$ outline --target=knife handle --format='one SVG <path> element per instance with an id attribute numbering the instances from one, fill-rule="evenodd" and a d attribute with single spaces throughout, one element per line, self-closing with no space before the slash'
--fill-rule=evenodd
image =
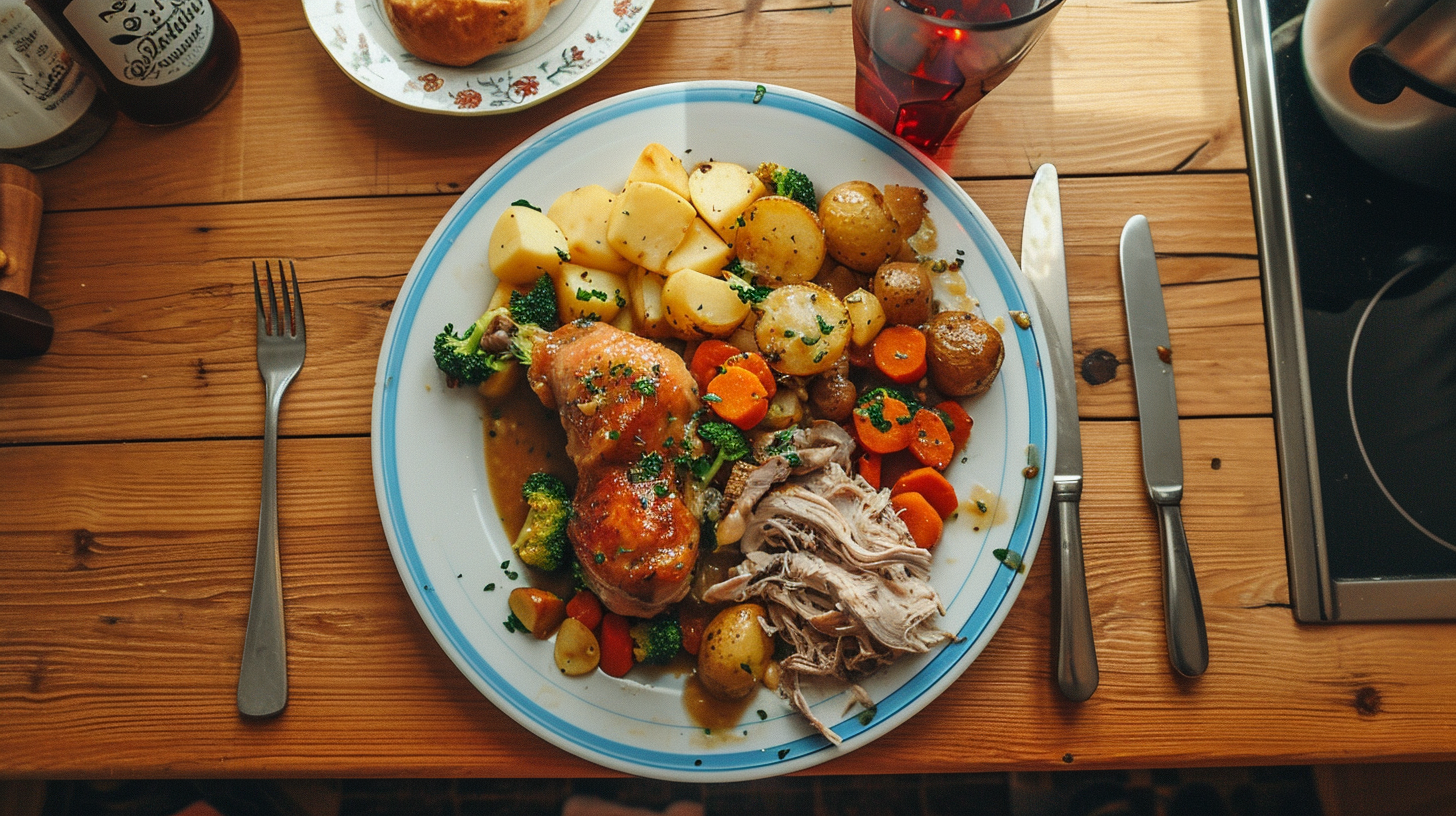
<path id="1" fill-rule="evenodd" d="M 1188 677 L 1197 677 L 1206 670 L 1209 658 L 1205 624 L 1200 598 L 1179 504 L 1157 504 L 1164 565 L 1164 606 L 1169 655 L 1172 666 L 1181 674 Z"/>
<path id="2" fill-rule="evenodd" d="M 1091 623 L 1083 559 L 1078 500 L 1057 498 L 1054 502 L 1056 516 L 1058 577 L 1055 583 L 1056 631 L 1054 637 L 1058 686 L 1066 698 L 1075 702 L 1084 701 L 1092 695 L 1100 681 Z"/>

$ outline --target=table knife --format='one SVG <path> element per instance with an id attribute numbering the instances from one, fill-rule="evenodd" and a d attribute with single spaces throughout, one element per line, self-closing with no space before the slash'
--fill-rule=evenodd
<path id="1" fill-rule="evenodd" d="M 1169 657 L 1174 669 L 1189 678 L 1203 674 L 1208 664 L 1208 648 L 1201 602 L 1180 509 L 1183 487 L 1182 453 L 1172 363 L 1173 359 L 1160 280 L 1148 220 L 1137 214 L 1126 223 L 1120 239 L 1121 272 L 1138 413 L 1145 484 L 1157 511 L 1164 569 L 1164 608 Z"/>
<path id="2" fill-rule="evenodd" d="M 1045 337 L 1050 355 L 1048 372 L 1055 395 L 1057 441 L 1052 483 L 1056 538 L 1056 579 L 1054 583 L 1054 650 L 1057 684 L 1069 700 L 1084 701 L 1092 695 L 1099 681 L 1083 562 L 1079 508 L 1083 471 L 1058 178 L 1055 166 L 1043 163 L 1034 176 L 1025 213 L 1020 268 L 1033 289 L 1039 313 L 1036 323 Z"/>

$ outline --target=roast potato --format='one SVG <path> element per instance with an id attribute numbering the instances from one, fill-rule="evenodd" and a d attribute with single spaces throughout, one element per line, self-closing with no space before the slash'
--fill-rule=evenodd
<path id="1" fill-rule="evenodd" d="M 827 251 L 836 261 L 858 272 L 871 273 L 900 250 L 904 237 L 898 224 L 886 205 L 882 194 L 873 184 L 863 181 L 849 181 L 830 189 L 820 201 L 818 214 L 824 229 Z"/>
<path id="2" fill-rule="evenodd" d="M 762 301 L 760 315 L 755 327 L 755 339 L 758 347 L 773 368 L 782 373 L 797 376 L 809 376 L 828 370 L 843 353 L 849 341 L 849 315 L 842 302 L 826 289 L 811 283 L 785 285 L 773 291 Z"/>
<path id="3" fill-rule="evenodd" d="M 667 278 L 662 288 L 662 302 L 666 319 L 675 334 L 684 339 L 700 339 L 704 337 L 723 337 L 732 333 L 749 314 L 750 307 L 737 293 L 734 281 L 738 278 L 731 276 L 732 280 L 708 275 L 692 270 L 683 270 Z"/>
<path id="4" fill-rule="evenodd" d="M 850 418 L 857 396 L 857 388 L 849 378 L 849 357 L 843 354 L 832 368 L 812 379 L 809 385 L 809 407 L 816 418 L 838 422 Z"/>
<path id="5" fill-rule="evenodd" d="M 889 324 L 920 325 L 931 317 L 933 302 L 933 284 L 928 270 L 922 264 L 910 262 L 892 262 L 884 264 L 877 269 L 871 284 L 873 294 L 879 301 Z"/>
<path id="6" fill-rule="evenodd" d="M 923 327 L 929 344 L 927 350 L 929 377 L 936 389 L 947 396 L 963 397 L 981 394 L 990 387 L 1003 361 L 1004 351 L 1001 335 L 994 326 L 972 313 L 961 311 L 941 311 Z"/>
<path id="7" fill-rule="evenodd" d="M 747 602 L 727 608 L 718 613 L 704 630 L 698 655 L 698 677 L 709 694 L 724 700 L 739 700 L 751 694 L 767 672 L 774 650 L 773 642 L 759 621 L 768 617 L 762 606 Z"/>
<path id="8" fill-rule="evenodd" d="M 860 349 L 868 349 L 887 322 L 887 318 L 879 299 L 872 293 L 863 289 L 857 289 L 845 296 L 843 300 L 851 320 L 851 345 Z"/>
<path id="9" fill-rule="evenodd" d="M 734 233 L 734 252 L 745 268 L 753 272 L 755 283 L 766 286 L 777 286 L 808 281 L 817 275 L 823 265 L 826 253 L 824 234 L 817 215 L 806 206 L 790 198 L 776 195 L 756 199 L 742 214 L 742 224 Z"/>

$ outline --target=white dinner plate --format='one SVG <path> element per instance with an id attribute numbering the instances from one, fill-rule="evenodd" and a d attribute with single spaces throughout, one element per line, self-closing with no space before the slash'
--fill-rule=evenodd
<path id="1" fill-rule="evenodd" d="M 802 770 L 868 743 L 906 721 L 958 678 L 994 635 L 1023 585 L 1025 574 L 998 561 L 993 550 L 1010 549 L 1030 567 L 1048 514 L 1053 446 L 1053 396 L 1041 373 L 1047 351 L 1039 333 L 1017 327 L 1007 313 L 1032 309 L 1005 243 L 966 193 L 937 167 L 854 112 L 838 104 L 791 89 L 725 81 L 658 86 L 604 100 L 543 129 L 496 163 L 461 196 L 424 245 L 399 292 L 385 335 L 376 377 L 372 423 L 372 451 L 376 491 L 384 529 L 407 591 L 442 648 L 480 691 L 511 717 L 554 745 L 610 768 L 647 777 L 694 781 L 736 781 Z M 1005 361 L 991 390 L 964 403 L 975 421 L 971 442 L 947 472 L 964 503 L 935 551 L 932 581 L 947 607 L 942 625 L 960 638 L 923 656 L 904 659 L 863 682 L 878 706 L 871 717 L 841 687 L 808 688 L 815 712 L 844 739 L 834 747 L 770 691 L 761 690 L 733 729 L 709 731 L 691 721 L 679 697 L 685 678 L 668 673 L 565 677 L 553 666 L 552 645 L 506 629 L 508 591 L 526 581 L 493 505 L 482 455 L 484 407 L 473 389 L 448 389 L 432 358 L 432 340 L 447 322 L 465 326 L 481 314 L 496 284 L 485 263 L 489 233 L 503 208 L 522 198 L 544 208 L 561 193 L 589 183 L 620 189 L 636 156 L 649 142 L 661 142 L 691 165 L 710 158 L 754 166 L 765 160 L 804 170 L 822 193 L 840 182 L 857 179 L 922 187 L 939 234 L 939 256 L 962 259 L 967 292 L 987 319 L 1004 325 Z M 987 504 L 985 516 L 973 508 L 975 497 Z"/>
<path id="2" fill-rule="evenodd" d="M 541 27 L 524 41 L 460 69 L 428 63 L 413 56 L 402 47 L 385 16 L 380 0 L 304 0 L 304 9 L 313 33 L 345 74 L 366 89 L 395 104 L 419 111 L 467 116 L 503 113 L 530 107 L 584 81 L 608 63 L 627 45 L 649 12 L 653 0 L 560 0 L 549 12 Z"/>

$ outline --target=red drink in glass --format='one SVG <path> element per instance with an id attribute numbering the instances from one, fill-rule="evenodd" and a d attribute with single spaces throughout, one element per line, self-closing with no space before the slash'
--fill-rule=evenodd
<path id="1" fill-rule="evenodd" d="M 946 138 L 962 126 L 977 103 L 1008 76 L 1042 34 L 1063 0 L 854 0 L 853 30 L 857 67 L 856 108 L 872 120 L 926 152 L 936 151 Z"/>

